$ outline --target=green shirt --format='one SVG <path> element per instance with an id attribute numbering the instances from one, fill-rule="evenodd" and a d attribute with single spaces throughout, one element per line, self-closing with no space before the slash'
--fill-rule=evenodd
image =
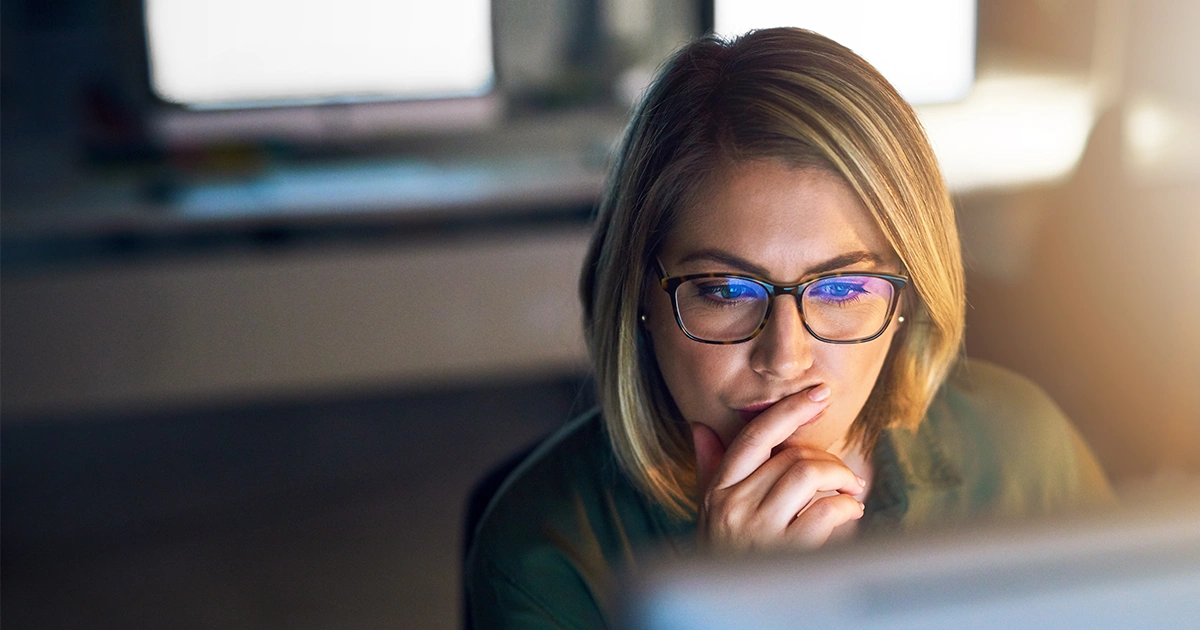
<path id="1" fill-rule="evenodd" d="M 618 574 L 634 568 L 648 550 L 686 552 L 693 542 L 695 521 L 674 519 L 634 487 L 617 466 L 598 411 L 572 421 L 541 446 L 511 474 L 481 519 L 464 577 L 473 623 L 479 628 L 606 628 L 614 618 Z M 1093 503 L 1111 503 L 1112 493 L 1104 474 L 1076 430 L 1042 390 L 1016 374 L 985 362 L 968 361 L 944 384 L 917 432 L 892 429 L 882 433 L 874 454 L 875 475 L 859 534 L 915 530 L 980 519 L 1036 516 Z"/>

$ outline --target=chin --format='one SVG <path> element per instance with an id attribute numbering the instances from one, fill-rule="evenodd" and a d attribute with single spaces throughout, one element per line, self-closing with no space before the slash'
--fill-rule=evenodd
<path id="1" fill-rule="evenodd" d="M 802 445 L 828 451 L 843 441 L 849 430 L 850 423 L 838 422 L 836 418 L 826 416 L 824 411 L 808 425 L 801 427 L 791 436 L 784 441 L 783 445 Z"/>

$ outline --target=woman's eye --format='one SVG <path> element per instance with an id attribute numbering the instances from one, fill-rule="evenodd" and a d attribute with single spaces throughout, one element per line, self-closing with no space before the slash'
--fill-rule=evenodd
<path id="1" fill-rule="evenodd" d="M 704 294 L 715 297 L 719 297 L 723 299 L 735 299 L 743 297 L 748 293 L 744 287 L 728 284 L 720 284 L 707 287 L 703 290 Z"/>
<path id="2" fill-rule="evenodd" d="M 763 291 L 745 282 L 712 281 L 698 287 L 698 295 L 709 299 L 731 301 L 754 299 Z"/>
<path id="3" fill-rule="evenodd" d="M 814 285 L 810 291 L 811 297 L 831 301 L 839 301 L 853 298 L 861 294 L 867 293 L 863 285 L 858 283 L 845 281 L 829 281 Z"/>

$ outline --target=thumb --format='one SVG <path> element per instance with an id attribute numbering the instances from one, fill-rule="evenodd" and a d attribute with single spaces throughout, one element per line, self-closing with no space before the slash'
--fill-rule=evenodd
<path id="1" fill-rule="evenodd" d="M 710 487 L 716 474 L 717 469 L 725 452 L 724 447 L 716 433 L 708 426 L 692 422 L 691 427 L 696 457 L 696 467 L 697 493 L 701 495 Z"/>

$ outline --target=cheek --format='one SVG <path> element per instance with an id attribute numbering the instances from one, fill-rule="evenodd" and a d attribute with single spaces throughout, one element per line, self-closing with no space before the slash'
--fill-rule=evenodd
<path id="1" fill-rule="evenodd" d="M 685 420 L 713 425 L 724 409 L 716 393 L 725 389 L 721 386 L 734 378 L 739 361 L 738 354 L 744 348 L 700 343 L 686 337 L 675 321 L 668 296 L 651 296 L 646 325 L 658 366 L 671 396 Z"/>
<path id="2" fill-rule="evenodd" d="M 720 386 L 730 378 L 729 369 L 737 362 L 728 356 L 733 347 L 702 344 L 689 339 L 676 326 L 674 330 L 659 331 L 653 337 L 656 358 L 668 390 L 686 421 L 711 424 L 711 416 L 721 406 L 714 392 L 722 390 Z"/>
<path id="3" fill-rule="evenodd" d="M 839 346 L 830 344 L 822 344 L 815 362 L 822 366 L 824 372 L 835 381 L 835 394 L 840 389 L 842 399 L 848 406 L 847 411 L 856 417 L 877 382 L 891 343 L 892 337 L 890 331 L 876 340 L 864 344 Z"/>

